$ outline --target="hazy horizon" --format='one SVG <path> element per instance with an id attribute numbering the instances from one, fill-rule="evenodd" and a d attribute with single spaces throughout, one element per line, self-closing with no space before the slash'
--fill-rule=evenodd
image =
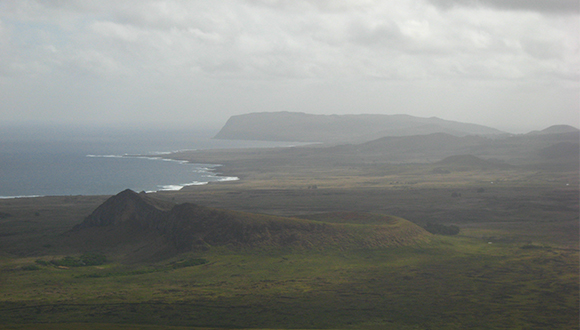
<path id="1" fill-rule="evenodd" d="M 315 114 L 407 114 L 483 125 L 512 133 L 524 133 L 562 124 L 579 127 L 580 90 L 580 6 L 576 0 L 542 1 L 521 1 L 413 0 L 402 3 L 367 0 L 342 0 L 336 1 L 234 0 L 223 2 L 185 1 L 9 1 L 0 2 L 0 117 L 3 126 L 18 125 L 172 128 L 194 127 L 220 129 L 231 116 L 248 113 L 288 111 Z"/>
<path id="2" fill-rule="evenodd" d="M 30 121 L 16 121 L 0 123 L 0 138 L 7 140 L 13 139 L 40 140 L 44 138 L 80 138 L 86 135 L 96 137 L 111 134 L 115 135 L 123 132 L 128 133 L 133 132 L 141 134 L 148 131 L 157 133 L 162 132 L 186 133 L 198 137 L 206 137 L 210 138 L 216 135 L 225 125 L 227 121 L 221 122 L 195 122 L 195 121 L 184 123 L 156 123 L 152 122 L 146 123 L 117 122 L 105 123 L 75 122 L 41 121 L 28 120 Z M 552 126 L 570 126 L 580 130 L 579 125 L 574 125 L 574 123 L 562 123 L 544 126 L 540 126 L 529 130 L 507 130 L 492 126 L 482 125 L 511 134 L 525 134 L 536 131 L 541 131 Z M 345 114 L 339 115 L 377 115 L 364 113 L 358 114 Z M 475 122 L 461 122 L 464 123 L 483 125 Z M 315 115 L 335 115 L 333 114 L 312 114 Z M 416 116 L 419 118 L 430 118 L 428 117 L 422 117 Z M 232 115 L 244 115 L 248 113 Z M 438 117 L 440 119 L 446 119 Z"/>

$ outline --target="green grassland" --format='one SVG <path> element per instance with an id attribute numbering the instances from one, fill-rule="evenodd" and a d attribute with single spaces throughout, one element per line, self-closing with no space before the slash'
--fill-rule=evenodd
<path id="1" fill-rule="evenodd" d="M 238 155 L 238 160 L 227 163 L 223 170 L 243 178 L 239 181 L 194 187 L 177 192 L 156 193 L 155 198 L 178 203 L 191 202 L 204 206 L 278 216 L 290 216 L 348 226 L 353 232 L 366 235 L 386 219 L 406 219 L 421 226 L 430 223 L 458 226 L 461 233 L 453 236 L 434 235 L 407 246 L 384 247 L 379 244 L 360 247 L 333 245 L 323 248 L 288 247 L 231 249 L 220 247 L 180 254 L 162 261 L 132 263 L 111 253 L 104 264 L 79 267 L 59 266 L 51 261 L 69 257 L 80 258 L 83 252 L 57 244 L 61 234 L 80 222 L 108 197 L 104 196 L 74 196 L 0 200 L 0 212 L 11 215 L 0 218 L 0 329 L 381 329 L 579 329 L 578 171 L 555 171 L 519 168 L 485 170 L 469 168 L 447 172 L 436 171 L 429 165 L 333 166 L 331 171 L 321 166 L 288 166 L 249 161 Z"/>
<path id="2" fill-rule="evenodd" d="M 222 248 L 186 257 L 205 258 L 209 263 L 177 268 L 170 267 L 174 260 L 144 265 L 127 265 L 111 263 L 100 266 L 70 267 L 39 266 L 37 270 L 25 270 L 25 266 L 36 264 L 37 258 L 2 258 L 0 318 L 3 324 L 34 323 L 106 323 L 238 328 L 424 329 L 569 329 L 578 326 L 578 252 L 540 245 L 483 242 L 464 237 L 435 236 L 430 242 L 411 247 L 351 250 L 303 251 L 290 250 L 233 252 Z"/>

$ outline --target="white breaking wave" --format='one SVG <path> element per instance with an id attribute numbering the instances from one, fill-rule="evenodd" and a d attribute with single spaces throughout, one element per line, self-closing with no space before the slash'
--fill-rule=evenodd
<path id="1" fill-rule="evenodd" d="M 187 164 L 190 162 L 183 160 L 177 160 L 165 158 L 163 158 L 159 156 L 144 156 L 127 154 L 119 155 L 98 155 L 88 154 L 90 155 L 86 155 L 86 157 L 93 158 L 127 158 L 142 159 L 157 160 L 171 162 L 175 162 L 181 164 Z M 173 152 L 157 152 L 154 154 L 159 155 L 170 154 Z"/>
<path id="2" fill-rule="evenodd" d="M 0 196 L 0 199 L 12 199 L 27 198 L 31 198 L 44 197 L 44 195 L 23 195 L 19 196 Z"/>
<path id="3" fill-rule="evenodd" d="M 205 174 L 200 176 L 209 180 L 207 181 L 194 181 L 190 183 L 159 185 L 158 190 L 152 191 L 145 191 L 148 193 L 152 193 L 160 191 L 178 191 L 187 186 L 194 186 L 205 185 L 211 182 L 221 182 L 236 181 L 240 178 L 231 176 L 225 177 L 220 176 L 212 172 L 217 168 L 223 165 L 219 164 L 214 165 L 202 164 L 192 164 L 188 161 L 184 160 L 179 160 L 164 158 L 161 156 L 176 152 L 172 152 L 151 152 L 151 156 L 133 155 L 129 154 L 117 155 L 96 155 L 90 154 L 85 156 L 92 158 L 122 158 L 145 159 L 158 161 L 173 162 L 180 164 L 188 164 L 193 166 L 198 165 L 192 171 L 192 173 Z M 20 198 L 18 197 L 3 197 L 6 198 Z M 29 196 L 20 196 L 24 198 Z M 31 196 L 35 198 L 40 196 Z"/>
<path id="4" fill-rule="evenodd" d="M 157 191 L 178 191 L 187 186 L 192 186 L 205 185 L 209 183 L 210 182 L 202 182 L 196 181 L 194 182 L 185 184 L 175 185 L 165 185 L 159 187 L 161 188 Z"/>
<path id="5" fill-rule="evenodd" d="M 218 176 L 216 181 L 222 182 L 227 181 L 237 181 L 240 179 L 237 177 L 220 177 Z"/>
<path id="6" fill-rule="evenodd" d="M 96 155 L 88 154 L 90 155 L 86 155 L 86 157 L 95 158 L 124 158 L 124 156 L 122 155 Z"/>

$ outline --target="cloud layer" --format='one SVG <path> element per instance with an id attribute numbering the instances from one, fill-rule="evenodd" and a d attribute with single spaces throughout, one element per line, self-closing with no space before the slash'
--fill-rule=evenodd
<path id="1" fill-rule="evenodd" d="M 284 110 L 323 113 L 408 113 L 424 116 L 434 116 L 506 127 L 513 118 L 520 118 L 523 128 L 540 124 L 548 115 L 560 121 L 577 120 L 580 70 L 578 5 L 576 1 L 414 0 L 404 2 L 361 0 L 310 1 L 305 0 L 147 1 L 88 1 L 9 0 L 0 3 L 0 84 L 5 101 L 0 111 L 3 117 L 14 120 L 30 120 L 121 122 L 136 120 L 145 122 L 224 121 L 230 115 L 243 112 Z"/>

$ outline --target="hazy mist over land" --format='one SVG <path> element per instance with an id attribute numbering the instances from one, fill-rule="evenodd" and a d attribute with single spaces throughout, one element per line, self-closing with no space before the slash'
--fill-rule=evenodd
<path id="1" fill-rule="evenodd" d="M 558 124 L 578 126 L 580 57 L 579 52 L 579 6 L 576 0 L 542 1 L 519 1 L 417 0 L 401 2 L 363 1 L 326 1 L 236 0 L 221 2 L 193 1 L 8 1 L 0 2 L 0 119 L 4 125 L 26 122 L 85 125 L 208 126 L 218 129 L 232 116 L 246 113 L 287 111 L 319 114 L 405 114 L 479 124 L 514 133 L 522 133 Z"/>
<path id="2" fill-rule="evenodd" d="M 579 261 L 580 191 L 580 3 L 576 0 L 121 0 L 0 0 L 0 329 L 164 329 L 369 329 L 547 329 L 580 329 Z"/>

